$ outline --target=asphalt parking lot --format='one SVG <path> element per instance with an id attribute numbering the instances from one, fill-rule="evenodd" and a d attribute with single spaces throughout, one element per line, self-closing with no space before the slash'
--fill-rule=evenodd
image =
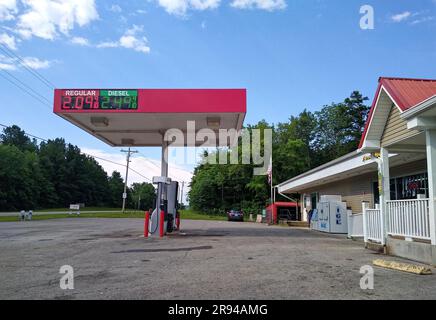
<path id="1" fill-rule="evenodd" d="M 303 229 L 294 229 L 253 224 L 210 221 L 182 221 L 183 233 L 162 239 L 141 239 L 143 223 L 140 219 L 86 219 L 82 218 L 21 222 L 10 222 L 0 223 L 0 299 L 245 299 L 436 299 L 436 275 L 420 276 L 375 267 L 374 290 L 365 291 L 360 289 L 360 266 L 368 265 L 381 255 L 364 249 L 362 243 L 349 240 L 342 236 L 330 236 Z M 74 269 L 74 290 L 62 290 L 58 282 L 62 276 L 58 271 L 62 265 L 71 265 Z M 397 258 L 385 257 L 392 260 L 405 261 Z"/>

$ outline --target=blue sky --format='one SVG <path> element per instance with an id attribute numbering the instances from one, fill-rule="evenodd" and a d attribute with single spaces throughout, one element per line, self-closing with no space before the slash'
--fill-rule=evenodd
<path id="1" fill-rule="evenodd" d="M 354 90 L 360 90 L 372 100 L 379 76 L 436 78 L 436 0 L 381 0 L 377 1 L 311 0 L 143 0 L 128 1 L 58 0 L 0 0 L 0 42 L 22 57 L 59 88 L 96 87 L 135 88 L 246 88 L 248 92 L 248 112 L 245 123 L 254 123 L 262 119 L 275 123 L 283 121 L 307 108 L 314 111 L 333 101 L 341 101 Z M 18 125 L 30 133 L 46 138 L 63 137 L 68 141 L 81 147 L 115 155 L 120 153 L 53 114 L 50 107 L 41 104 L 0 77 L 0 123 Z M 51 101 L 53 92 L 20 68 L 0 51 L 0 69 L 8 71 Z M 359 28 L 360 7 L 366 4 L 372 5 L 375 11 L 375 30 L 363 30 Z M 140 149 L 148 158 L 159 159 L 159 149 Z"/>

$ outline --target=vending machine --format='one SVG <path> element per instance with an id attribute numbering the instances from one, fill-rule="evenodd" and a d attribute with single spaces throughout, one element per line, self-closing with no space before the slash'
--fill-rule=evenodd
<path id="1" fill-rule="evenodd" d="M 341 196 L 322 196 L 318 204 L 317 209 L 317 217 L 316 226 L 314 226 L 314 229 L 322 232 L 340 234 L 348 234 L 347 215 L 347 207 L 345 202 L 342 202 Z"/>

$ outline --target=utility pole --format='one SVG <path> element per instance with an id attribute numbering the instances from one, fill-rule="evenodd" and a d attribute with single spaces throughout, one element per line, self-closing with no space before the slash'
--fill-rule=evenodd
<path id="1" fill-rule="evenodd" d="M 125 206 L 127 195 L 127 183 L 129 167 L 130 160 L 131 154 L 136 153 L 138 153 L 138 151 L 131 151 L 130 146 L 127 151 L 122 149 L 121 152 L 123 152 L 127 153 L 126 160 L 127 161 L 125 179 L 123 196 L 122 211 L 124 214 L 125 210 Z"/>
<path id="2" fill-rule="evenodd" d="M 182 206 L 183 206 L 183 195 L 184 183 L 186 182 L 182 181 L 181 184 L 182 184 L 181 191 L 181 197 L 180 201 Z"/>

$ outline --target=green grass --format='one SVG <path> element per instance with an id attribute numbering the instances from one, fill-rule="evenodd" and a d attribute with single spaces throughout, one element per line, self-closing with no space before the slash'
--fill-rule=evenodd
<path id="1" fill-rule="evenodd" d="M 121 208 L 101 207 L 86 207 L 81 209 L 81 212 L 92 211 L 121 211 Z M 55 208 L 53 209 L 49 209 L 35 210 L 34 212 L 38 213 L 49 212 L 68 212 L 71 210 L 67 208 Z"/>
<path id="2" fill-rule="evenodd" d="M 210 220 L 223 221 L 227 220 L 227 216 L 215 215 L 209 215 L 201 213 L 191 210 L 181 210 L 181 219 L 192 220 Z"/>
<path id="3" fill-rule="evenodd" d="M 70 215 L 66 212 L 65 214 L 43 214 L 33 215 L 32 220 L 43 220 L 54 219 L 71 218 L 75 219 L 84 218 L 144 218 L 144 212 L 140 211 L 126 211 L 126 213 L 119 212 L 109 213 L 111 212 L 93 213 L 88 213 L 81 211 L 81 215 L 76 215 L 74 214 Z M 0 222 L 8 222 L 19 221 L 18 215 L 16 216 L 0 216 Z"/>
<path id="4" fill-rule="evenodd" d="M 70 210 L 64 210 L 67 211 L 65 214 L 44 214 L 34 215 L 31 220 L 41 220 L 54 219 L 71 218 L 75 219 L 86 218 L 133 218 L 144 219 L 144 212 L 135 210 L 127 211 L 125 212 L 127 213 L 117 212 L 85 213 L 87 212 L 82 210 L 80 215 L 69 215 L 67 212 Z M 189 210 L 181 210 L 181 218 L 188 220 L 225 220 L 228 219 L 224 216 L 209 215 L 203 214 Z M 0 222 L 14 222 L 19 221 L 17 216 L 0 216 Z M 88 211 L 108 211 L 112 208 L 92 208 L 88 208 Z M 59 211 L 55 209 L 46 210 L 36 211 L 40 213 L 45 212 L 55 212 Z"/>

